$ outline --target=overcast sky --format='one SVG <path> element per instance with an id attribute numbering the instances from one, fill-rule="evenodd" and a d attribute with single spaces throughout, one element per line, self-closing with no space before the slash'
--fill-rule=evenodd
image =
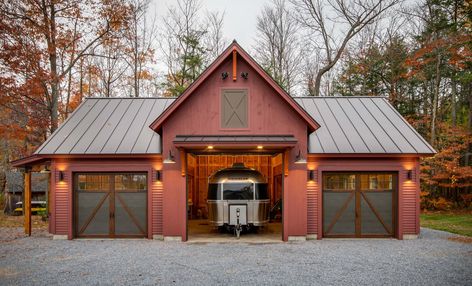
<path id="1" fill-rule="evenodd" d="M 236 39 L 240 45 L 247 50 L 250 50 L 253 45 L 256 31 L 256 20 L 263 6 L 271 2 L 268 0 L 201 0 L 202 7 L 202 11 L 216 11 L 225 12 L 224 25 L 224 36 L 230 41 Z M 160 17 L 165 16 L 168 6 L 175 5 L 176 0 L 151 0 L 152 5 L 151 10 L 156 11 L 157 15 Z"/>

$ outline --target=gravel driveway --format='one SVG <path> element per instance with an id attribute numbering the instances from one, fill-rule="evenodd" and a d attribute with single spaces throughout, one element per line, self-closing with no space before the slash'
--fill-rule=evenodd
<path id="1" fill-rule="evenodd" d="M 472 244 L 451 240 L 455 235 L 423 228 L 421 238 L 416 240 L 333 240 L 312 241 L 292 243 L 258 244 L 193 244 L 140 240 L 122 240 L 108 241 L 92 240 L 54 241 L 42 234 L 38 237 L 13 239 L 7 238 L 0 231 L 0 285 L 120 285 L 142 284 L 209 285 L 218 284 L 283 285 L 320 284 L 324 285 L 409 284 L 432 285 L 472 285 Z"/>

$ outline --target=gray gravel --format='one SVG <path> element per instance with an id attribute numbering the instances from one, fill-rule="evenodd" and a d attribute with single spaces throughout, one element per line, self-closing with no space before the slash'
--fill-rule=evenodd
<path id="1" fill-rule="evenodd" d="M 456 236 L 448 233 L 423 228 L 421 238 L 416 240 L 329 240 L 288 243 L 264 244 L 193 244 L 140 240 L 120 240 L 110 241 L 92 240 L 54 241 L 44 236 L 6 240 L 0 240 L 0 285 L 122 285 L 139 284 L 152 285 L 159 284 L 192 285 L 241 284 L 288 285 L 316 284 L 327 285 L 406 285 L 472 285 L 472 244 L 454 241 L 447 239 Z"/>

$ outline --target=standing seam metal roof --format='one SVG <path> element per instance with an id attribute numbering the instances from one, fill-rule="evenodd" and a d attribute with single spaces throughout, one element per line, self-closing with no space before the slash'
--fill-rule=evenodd
<path id="1" fill-rule="evenodd" d="M 308 152 L 315 154 L 435 154 L 434 150 L 393 107 L 384 97 L 294 97 L 295 101 L 306 110 L 321 127 L 309 135 Z M 160 136 L 148 126 L 176 99 L 172 98 L 87 98 L 51 136 L 37 150 L 34 154 L 41 155 L 93 154 L 161 154 L 161 147 Z"/>
<path id="2" fill-rule="evenodd" d="M 424 139 L 399 113 L 384 97 L 295 97 L 295 100 L 322 126 L 317 130 L 309 135 L 309 153 L 322 154 L 432 154 L 436 152 Z"/>
<path id="3" fill-rule="evenodd" d="M 87 98 L 51 136 L 37 150 L 35 154 L 117 154 L 156 154 L 161 153 L 160 136 L 148 127 L 175 99 L 171 98 Z"/>

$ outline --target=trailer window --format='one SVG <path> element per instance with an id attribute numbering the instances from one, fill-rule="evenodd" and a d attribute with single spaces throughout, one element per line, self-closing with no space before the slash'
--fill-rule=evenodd
<path id="1" fill-rule="evenodd" d="M 207 199 L 210 200 L 220 200 L 221 198 L 221 193 L 219 188 L 219 184 L 209 184 L 208 195 Z"/>
<path id="2" fill-rule="evenodd" d="M 260 200 L 269 199 L 267 184 L 256 184 L 256 188 L 255 197 L 256 200 Z"/>
<path id="3" fill-rule="evenodd" d="M 253 184 L 251 183 L 226 183 L 222 185 L 224 190 L 223 193 L 223 199 L 226 200 L 253 200 L 254 196 Z"/>

